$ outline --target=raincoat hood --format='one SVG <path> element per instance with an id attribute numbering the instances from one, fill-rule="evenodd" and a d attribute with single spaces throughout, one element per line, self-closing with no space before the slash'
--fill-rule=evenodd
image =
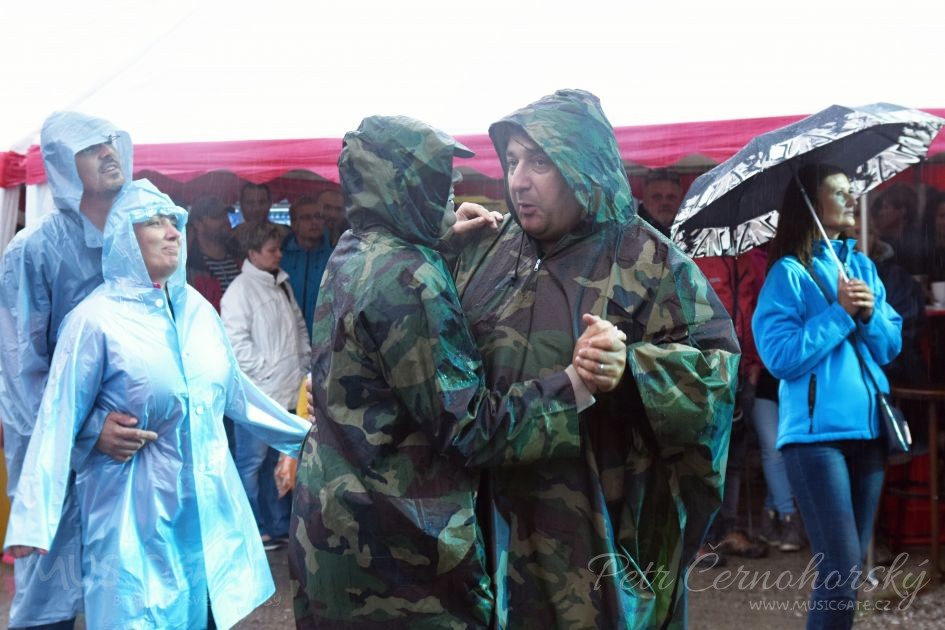
<path id="1" fill-rule="evenodd" d="M 507 174 L 506 150 L 509 138 L 516 133 L 522 132 L 534 141 L 551 159 L 585 212 L 585 221 L 574 231 L 578 234 L 594 230 L 593 224 L 609 222 L 625 223 L 636 212 L 629 184 L 612 127 L 603 112 L 598 98 L 587 91 L 570 89 L 558 91 L 516 111 L 490 126 L 489 133 L 504 170 Z M 518 218 L 505 180 L 507 204 L 517 222 Z"/>
<path id="2" fill-rule="evenodd" d="M 186 255 L 187 247 L 184 227 L 187 219 L 187 212 L 174 204 L 170 197 L 162 193 L 148 180 L 142 179 L 127 184 L 112 206 L 104 231 L 103 262 L 103 274 L 106 284 L 116 285 L 129 292 L 142 289 L 151 291 L 154 287 L 147 270 L 134 230 L 134 224 L 143 222 L 158 214 L 173 217 L 177 220 L 177 227 L 181 233 L 178 267 L 167 282 L 168 291 L 173 294 L 182 292 L 186 284 Z"/>
<path id="3" fill-rule="evenodd" d="M 447 209 L 452 186 L 453 156 L 471 157 L 473 152 L 443 132 L 417 120 L 400 116 L 373 116 L 364 119 L 357 130 L 346 133 L 338 163 L 348 219 L 355 232 L 380 227 L 412 243 L 433 246 L 438 242 L 455 221 L 455 215 Z"/>
<path id="4" fill-rule="evenodd" d="M 41 148 L 48 181 L 56 207 L 61 210 L 77 211 L 84 191 L 75 162 L 75 155 L 85 148 L 111 140 L 117 149 L 126 187 L 131 183 L 133 162 L 133 147 L 130 135 L 107 121 L 75 112 L 55 112 L 46 119 L 41 130 Z"/>

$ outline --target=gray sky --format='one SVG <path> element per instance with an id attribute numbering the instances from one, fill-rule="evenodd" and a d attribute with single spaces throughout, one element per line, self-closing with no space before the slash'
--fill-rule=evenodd
<path id="1" fill-rule="evenodd" d="M 484 133 L 491 121 L 560 87 L 581 87 L 597 94 L 615 126 L 810 113 L 833 103 L 855 105 L 883 100 L 913 107 L 945 107 L 945 55 L 941 50 L 945 2 L 805 0 L 778 3 L 741 1 L 696 2 L 472 0 L 465 2 L 402 0 L 295 2 L 284 0 L 209 2 L 102 0 L 94 3 L 32 0 L 4 5 L 3 63 L 0 150 L 23 149 L 34 141 L 43 119 L 55 109 L 75 109 L 107 118 L 129 130 L 138 143 L 277 138 L 339 137 L 370 114 L 406 114 L 456 133 Z"/>

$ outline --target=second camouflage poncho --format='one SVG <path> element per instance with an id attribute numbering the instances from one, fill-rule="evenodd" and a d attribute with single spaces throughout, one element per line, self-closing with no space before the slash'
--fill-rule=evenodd
<path id="1" fill-rule="evenodd" d="M 620 386 L 582 414 L 582 453 L 577 457 L 489 472 L 492 504 L 480 518 L 491 520 L 491 549 L 496 565 L 498 623 L 501 628 L 654 628 L 683 615 L 683 573 L 720 502 L 734 398 L 739 348 L 728 316 L 694 263 L 635 215 L 631 194 L 612 129 L 594 96 L 582 91 L 561 91 L 518 111 L 492 126 L 489 131 L 504 166 L 509 135 L 524 131 L 550 158 L 585 211 L 577 226 L 546 253 L 513 221 L 506 221 L 499 236 L 463 252 L 455 280 L 484 361 L 489 385 L 499 389 L 568 364 L 585 311 L 607 318 L 627 334 L 627 371 Z"/>

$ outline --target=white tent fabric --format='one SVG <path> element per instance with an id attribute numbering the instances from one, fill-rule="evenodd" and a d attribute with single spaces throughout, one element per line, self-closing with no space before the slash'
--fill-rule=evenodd
<path id="1" fill-rule="evenodd" d="M 597 94 L 614 126 L 798 114 L 817 111 L 833 103 L 893 102 L 914 107 L 940 106 L 945 101 L 944 58 L 936 48 L 944 10 L 917 0 L 901 0 L 893 10 L 875 0 L 795 0 L 789 7 L 738 0 L 723 3 L 632 3 L 607 0 L 538 3 L 491 0 L 462 4 L 415 0 L 353 0 L 342 3 L 306 3 L 289 0 L 172 0 L 144 5 L 123 0 L 101 0 L 93 5 L 63 0 L 12 3 L 4 7 L 6 63 L 0 64 L 0 85 L 15 86 L 16 97 L 5 99 L 0 119 L 0 150 L 24 151 L 37 140 L 42 120 L 55 109 L 74 109 L 105 118 L 129 130 L 135 143 L 341 137 L 367 114 L 408 114 L 455 134 L 485 132 L 492 121 L 561 87 L 581 87 Z M 30 220 L 44 212 L 40 191 L 27 191 L 27 213 Z M 895 49 L 882 54 L 876 43 L 894 41 Z M 885 6 L 880 20 L 873 7 Z"/>
<path id="2" fill-rule="evenodd" d="M 12 238 L 15 232 L 16 226 L 20 192 L 20 187 L 7 189 L 0 187 L 0 255 L 5 250 L 6 246 Z"/>
<path id="3" fill-rule="evenodd" d="M 614 126 L 798 114 L 817 111 L 833 103 L 892 102 L 914 107 L 933 107 L 945 102 L 943 59 L 936 47 L 944 9 L 916 0 L 900 0 L 893 9 L 874 0 L 796 0 L 788 5 L 736 0 L 719 3 L 640 3 L 597 0 L 582 2 L 505 2 L 445 3 L 428 0 L 323 2 L 225 0 L 174 0 L 148 4 L 103 0 L 94 4 L 54 0 L 10 3 L 4 7 L 4 49 L 12 58 L 0 67 L 0 85 L 16 87 L 16 98 L 5 99 L 0 125 L 0 149 L 22 150 L 34 142 L 43 118 L 55 109 L 75 109 L 106 118 L 129 130 L 137 143 L 294 138 L 340 137 L 370 114 L 406 114 L 455 133 L 485 133 L 489 123 L 555 89 L 576 86 L 598 94 Z M 871 12 L 873 4 L 884 7 L 881 17 Z"/>
<path id="4" fill-rule="evenodd" d="M 25 221 L 25 226 L 32 226 L 37 224 L 39 220 L 46 214 L 54 210 L 55 206 L 48 184 L 44 183 L 42 184 L 26 186 Z"/>

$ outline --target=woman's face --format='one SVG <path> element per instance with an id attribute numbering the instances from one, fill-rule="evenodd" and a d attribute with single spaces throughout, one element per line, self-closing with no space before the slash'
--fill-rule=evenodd
<path id="1" fill-rule="evenodd" d="M 145 265 L 151 281 L 163 287 L 168 278 L 176 271 L 179 261 L 181 234 L 177 228 L 177 220 L 174 216 L 156 215 L 143 222 L 134 224 L 134 230 Z"/>
<path id="2" fill-rule="evenodd" d="M 281 244 L 278 239 L 269 239 L 263 245 L 260 250 L 249 250 L 248 255 L 250 262 L 256 267 L 261 270 L 272 272 L 278 271 L 282 257 Z"/>
<path id="3" fill-rule="evenodd" d="M 836 238 L 839 233 L 854 226 L 855 222 L 855 199 L 849 179 L 843 174 L 835 174 L 824 178 L 818 188 L 816 203 L 816 207 L 825 230 L 830 238 Z"/>

